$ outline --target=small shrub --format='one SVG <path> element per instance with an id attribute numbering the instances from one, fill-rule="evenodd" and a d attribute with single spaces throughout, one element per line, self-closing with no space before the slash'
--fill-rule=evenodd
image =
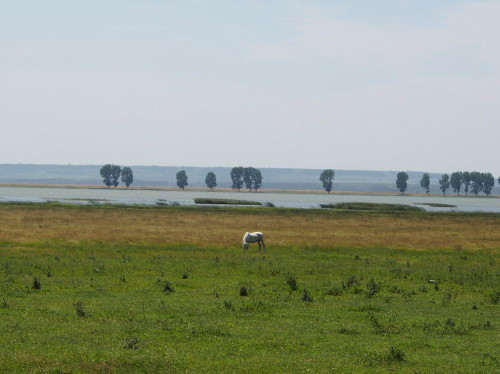
<path id="1" fill-rule="evenodd" d="M 379 321 L 377 317 L 370 311 L 369 310 L 368 315 L 373 328 L 378 332 L 384 329 L 382 325 Z"/>
<path id="2" fill-rule="evenodd" d="M 2 298 L 2 302 L 0 304 L 0 308 L 8 308 L 9 306 L 9 305 L 6 299 L 4 298 Z"/>
<path id="3" fill-rule="evenodd" d="M 295 276 L 296 275 L 291 274 L 287 274 L 286 278 L 286 282 L 294 292 L 296 290 L 298 289 L 298 285 L 297 280 Z"/>
<path id="4" fill-rule="evenodd" d="M 302 299 L 302 301 L 307 302 L 313 302 L 313 298 L 309 291 L 305 289 L 304 288 Z"/>
<path id="5" fill-rule="evenodd" d="M 248 296 L 249 292 L 248 288 L 245 286 L 243 286 L 241 287 L 239 292 L 240 296 Z"/>
<path id="6" fill-rule="evenodd" d="M 395 348 L 391 346 L 388 353 L 386 355 L 386 360 L 389 362 L 402 362 L 406 361 L 405 358 L 406 354 L 401 349 L 397 348 Z"/>
<path id="7" fill-rule="evenodd" d="M 75 313 L 76 311 L 77 316 L 82 317 L 86 317 L 87 315 L 86 309 L 84 304 L 80 301 L 78 301 L 74 303 Z"/>
<path id="8" fill-rule="evenodd" d="M 490 295 L 490 299 L 493 304 L 498 304 L 500 301 L 500 291 L 496 291 L 491 294 Z"/>
<path id="9" fill-rule="evenodd" d="M 182 275 L 182 279 L 188 279 L 189 278 L 189 274 L 186 272 L 185 271 Z"/>
<path id="10" fill-rule="evenodd" d="M 128 349 L 136 350 L 138 349 L 138 345 L 139 341 L 138 339 L 134 337 L 135 338 L 128 339 L 124 344 L 123 348 Z"/>
<path id="11" fill-rule="evenodd" d="M 225 300 L 224 303 L 224 308 L 228 310 L 234 310 L 234 306 L 231 300 Z"/>
<path id="12" fill-rule="evenodd" d="M 120 278 L 121 283 L 122 282 L 126 282 L 126 279 L 124 275 L 123 274 Z"/>
<path id="13" fill-rule="evenodd" d="M 348 289 L 354 286 L 358 286 L 361 284 L 355 275 L 352 275 L 352 276 L 342 283 L 344 289 Z"/>
<path id="14" fill-rule="evenodd" d="M 52 272 L 50 271 L 47 272 L 47 277 L 49 277 L 49 278 L 53 276 Z"/>
<path id="15" fill-rule="evenodd" d="M 33 281 L 32 288 L 36 290 L 40 290 L 42 286 L 41 287 L 41 283 L 37 277 L 35 277 Z"/>
<path id="16" fill-rule="evenodd" d="M 370 278 L 372 279 L 368 282 L 367 287 L 368 296 L 373 296 L 380 291 L 381 286 L 380 285 L 374 278 Z"/>
<path id="17" fill-rule="evenodd" d="M 175 292 L 175 289 L 171 283 L 172 282 L 166 281 L 166 283 L 165 283 L 163 291 L 166 293 L 171 293 Z"/>

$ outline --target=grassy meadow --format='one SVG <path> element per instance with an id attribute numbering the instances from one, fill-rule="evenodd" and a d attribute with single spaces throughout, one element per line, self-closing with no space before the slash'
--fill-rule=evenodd
<path id="1" fill-rule="evenodd" d="M 500 259 L 500 214 L 479 214 L 407 212 L 356 212 L 325 209 L 309 210 L 258 207 L 174 207 L 86 206 L 55 204 L 0 204 L 0 326 L 3 340 L 0 346 L 0 373 L 379 373 L 393 371 L 404 373 L 490 373 L 500 372 Z M 245 231 L 264 231 L 268 250 L 259 251 L 254 243 L 247 252 L 240 248 Z"/>

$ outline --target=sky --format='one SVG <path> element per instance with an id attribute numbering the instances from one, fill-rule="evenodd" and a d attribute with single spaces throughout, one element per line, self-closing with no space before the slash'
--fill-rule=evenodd
<path id="1" fill-rule="evenodd" d="M 500 178 L 500 0 L 209 0 L 99 0 L 0 0 L 0 163 L 157 165 L 166 166 L 239 166 L 349 170 L 381 170 L 449 173 L 462 170 L 489 172 Z"/>

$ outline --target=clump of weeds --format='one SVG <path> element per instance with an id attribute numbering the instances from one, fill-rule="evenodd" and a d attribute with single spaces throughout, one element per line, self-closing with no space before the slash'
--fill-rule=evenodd
<path id="1" fill-rule="evenodd" d="M 388 362 L 402 362 L 406 361 L 405 356 L 406 358 L 406 355 L 404 351 L 398 348 L 391 346 L 389 350 L 385 356 L 385 360 Z"/>
<path id="2" fill-rule="evenodd" d="M 381 286 L 380 285 L 374 278 L 370 278 L 372 279 L 367 283 L 367 288 L 368 296 L 371 297 L 373 296 L 380 291 Z"/>
<path id="3" fill-rule="evenodd" d="M 312 296 L 310 292 L 306 289 L 304 289 L 302 299 L 302 301 L 307 302 L 312 302 L 314 301 Z"/>
<path id="4" fill-rule="evenodd" d="M 352 287 L 356 287 L 360 285 L 360 283 L 356 276 L 354 275 L 353 275 L 349 277 L 349 278 L 342 282 L 342 286 L 344 289 L 345 290 L 349 289 Z"/>
<path id="5" fill-rule="evenodd" d="M 32 284 L 32 288 L 35 290 L 40 290 L 42 286 L 40 280 L 36 277 L 35 277 Z"/>
<path id="6" fill-rule="evenodd" d="M 494 304 L 498 304 L 500 301 L 500 291 L 495 291 L 489 295 L 490 301 Z"/>
<path id="7" fill-rule="evenodd" d="M 123 348 L 127 349 L 136 350 L 138 349 L 139 340 L 137 338 L 133 337 L 125 341 Z"/>
<path id="8" fill-rule="evenodd" d="M 166 281 L 164 286 L 163 291 L 168 294 L 171 293 L 175 292 L 175 289 L 171 282 L 167 281 Z"/>
<path id="9" fill-rule="evenodd" d="M 291 274 L 287 274 L 286 277 L 286 282 L 290 287 L 292 290 L 293 291 L 297 290 L 298 288 L 298 283 L 295 275 Z"/>
<path id="10" fill-rule="evenodd" d="M 85 306 L 82 301 L 78 301 L 74 303 L 75 313 L 76 311 L 77 316 L 82 317 L 87 317 L 88 315 Z"/>
<path id="11" fill-rule="evenodd" d="M 233 310 L 235 309 L 232 301 L 230 300 L 225 300 L 224 303 L 224 308 L 227 310 Z"/>

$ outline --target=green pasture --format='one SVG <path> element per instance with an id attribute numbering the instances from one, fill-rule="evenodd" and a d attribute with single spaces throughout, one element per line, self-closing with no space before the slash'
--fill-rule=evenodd
<path id="1" fill-rule="evenodd" d="M 26 244 L 11 242 L 0 242 L 0 329 L 3 335 L 0 350 L 0 373 L 385 373 L 389 371 L 404 373 L 492 373 L 500 371 L 499 266 L 496 253 L 464 250 L 416 251 L 375 248 L 366 249 L 281 246 L 259 252 L 254 245 L 247 252 L 238 247 L 175 245 L 137 245 L 55 241 Z"/>

